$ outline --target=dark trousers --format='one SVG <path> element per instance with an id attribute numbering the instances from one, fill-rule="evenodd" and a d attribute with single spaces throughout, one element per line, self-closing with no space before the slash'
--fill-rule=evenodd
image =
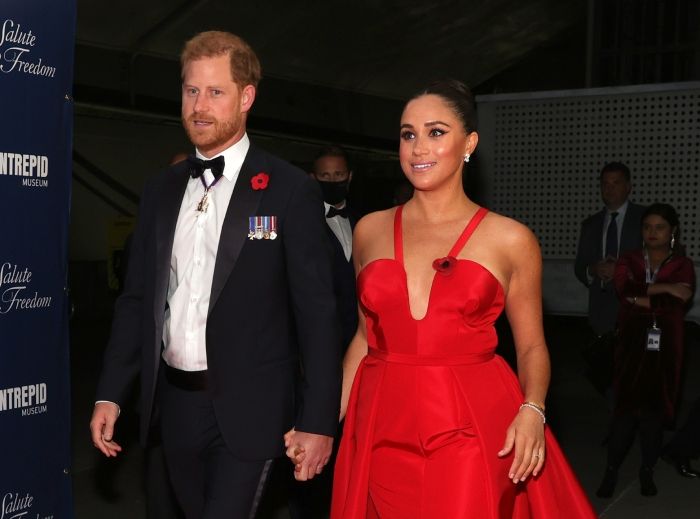
<path id="1" fill-rule="evenodd" d="M 614 416 L 610 427 L 608 443 L 608 465 L 617 469 L 623 462 L 638 430 L 640 439 L 642 466 L 649 467 L 654 467 L 660 454 L 663 435 L 663 419 L 660 413 L 649 411 L 636 415 L 629 414 Z"/>
<path id="2" fill-rule="evenodd" d="M 697 458 L 700 454 L 700 397 L 694 403 L 686 420 L 664 449 L 666 454 L 678 459 L 687 458 Z"/>
<path id="3" fill-rule="evenodd" d="M 288 511 L 291 519 L 327 519 L 331 504 L 334 469 L 339 447 L 342 437 L 343 424 L 338 426 L 334 441 L 330 460 L 320 475 L 316 475 L 311 481 L 297 481 L 294 477 L 293 464 L 284 462 L 285 467 L 285 474 L 289 487 Z"/>
<path id="4" fill-rule="evenodd" d="M 162 444 L 158 436 L 158 442 L 149 445 L 145 452 L 145 485 L 147 505 L 147 519 L 184 519 L 185 516 L 179 507 L 167 470 Z"/>
<path id="5" fill-rule="evenodd" d="M 250 519 L 254 517 L 273 460 L 261 460 L 249 461 L 236 458 L 227 447 L 221 435 L 209 393 L 206 389 L 193 390 L 173 385 L 165 375 L 160 375 L 158 385 L 161 434 L 167 467 L 177 499 L 187 519 Z"/>
<path id="6" fill-rule="evenodd" d="M 324 469 L 322 474 L 315 476 L 312 480 L 301 482 L 294 479 L 293 464 L 284 462 L 285 466 L 285 477 L 288 478 L 289 488 L 289 497 L 288 504 L 289 514 L 291 519 L 323 519 L 328 517 L 328 513 L 330 509 L 333 477 L 333 462 L 330 462 Z"/>

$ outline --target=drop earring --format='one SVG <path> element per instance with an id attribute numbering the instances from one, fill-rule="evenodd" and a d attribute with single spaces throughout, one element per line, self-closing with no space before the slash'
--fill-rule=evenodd
<path id="1" fill-rule="evenodd" d="M 470 159 L 470 154 L 468 153 L 466 154 L 465 154 L 463 159 L 465 163 L 468 163 Z"/>
<path id="2" fill-rule="evenodd" d="M 671 239 L 670 243 L 671 249 L 672 250 L 673 250 L 675 246 L 675 236 L 673 233 Z"/>

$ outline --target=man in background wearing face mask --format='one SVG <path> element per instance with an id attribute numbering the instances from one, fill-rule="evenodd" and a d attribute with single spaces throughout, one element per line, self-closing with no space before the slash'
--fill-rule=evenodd
<path id="1" fill-rule="evenodd" d="M 313 165 L 312 175 L 318 182 L 322 190 L 329 235 L 334 246 L 333 268 L 335 289 L 339 315 L 342 328 L 343 345 L 346 349 L 357 329 L 357 307 L 354 269 L 352 259 L 352 231 L 356 222 L 348 209 L 347 197 L 352 174 L 346 152 L 339 146 L 333 145 L 322 148 L 317 155 Z"/>

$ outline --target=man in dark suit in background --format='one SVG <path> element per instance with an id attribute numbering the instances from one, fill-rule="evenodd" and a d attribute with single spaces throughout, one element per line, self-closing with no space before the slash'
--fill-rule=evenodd
<path id="1" fill-rule="evenodd" d="M 617 317 L 618 302 L 612 282 L 615 264 L 618 257 L 628 251 L 638 249 L 642 246 L 641 227 L 641 216 L 645 208 L 628 200 L 632 187 L 630 172 L 626 165 L 619 162 L 612 162 L 605 165 L 600 172 L 600 184 L 601 194 L 605 208 L 584 220 L 582 224 L 575 263 L 575 275 L 589 290 L 588 309 L 589 322 L 596 336 L 602 336 L 614 331 Z"/>
<path id="2" fill-rule="evenodd" d="M 347 201 L 352 174 L 347 154 L 341 147 L 333 145 L 322 148 L 318 153 L 314 162 L 312 175 L 318 182 L 323 195 L 328 234 L 334 250 L 333 261 L 334 283 L 342 331 L 343 347 L 347 348 L 356 331 L 358 323 L 355 277 L 352 256 L 352 234 L 356 220 Z"/>
<path id="3" fill-rule="evenodd" d="M 305 480 L 320 474 L 330 455 L 339 413 L 341 350 L 332 276 L 331 255 L 318 185 L 300 170 L 252 145 L 246 133 L 246 120 L 255 98 L 261 68 L 255 54 L 245 42 L 231 33 L 208 31 L 188 41 L 182 55 L 182 122 L 197 151 L 196 155 L 161 172 L 149 181 L 143 194 L 131 252 L 125 290 L 116 303 L 111 337 L 105 354 L 91 426 L 93 444 L 107 456 L 116 456 L 121 448 L 114 440 L 114 426 L 124 399 L 140 374 L 141 443 L 146 444 L 152 429 L 160 428 L 167 467 L 175 493 L 188 519 L 248 518 L 254 515 L 272 459 L 284 453 L 283 434 L 293 427 L 307 455 L 296 479 Z M 300 363 L 303 367 L 303 383 L 297 381 Z"/>

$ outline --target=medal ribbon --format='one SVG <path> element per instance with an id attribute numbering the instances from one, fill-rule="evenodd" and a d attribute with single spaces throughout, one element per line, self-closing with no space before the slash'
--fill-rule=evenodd
<path id="1" fill-rule="evenodd" d="M 203 195 L 198 204 L 197 209 L 201 214 L 207 212 L 208 204 L 208 194 L 210 190 L 214 187 L 223 176 L 223 175 L 216 177 L 212 183 L 207 186 L 206 182 L 203 175 L 199 176 L 199 177 L 205 189 Z"/>

